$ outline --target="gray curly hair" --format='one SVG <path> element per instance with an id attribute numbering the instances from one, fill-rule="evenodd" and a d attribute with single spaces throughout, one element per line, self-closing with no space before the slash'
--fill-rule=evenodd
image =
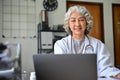
<path id="1" fill-rule="evenodd" d="M 85 31 L 85 35 L 89 33 L 90 30 L 93 25 L 93 18 L 87 9 L 83 6 L 76 5 L 78 6 L 73 6 L 69 8 L 65 15 L 64 24 L 64 26 L 63 26 L 65 30 L 68 34 L 71 34 L 71 30 L 69 28 L 68 21 L 72 12 L 75 11 L 77 11 L 81 13 L 86 19 L 87 23 L 87 27 Z"/>

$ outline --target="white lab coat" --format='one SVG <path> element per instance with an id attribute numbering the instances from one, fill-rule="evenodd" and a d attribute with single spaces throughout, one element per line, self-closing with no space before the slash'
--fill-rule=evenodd
<path id="1" fill-rule="evenodd" d="M 97 63 L 98 77 L 103 76 L 109 77 L 110 76 L 114 76 L 118 74 L 119 72 L 120 74 L 120 70 L 116 68 L 111 64 L 110 59 L 110 54 L 109 52 L 103 43 L 99 40 L 92 37 L 88 36 L 89 38 L 89 40 L 88 39 L 86 36 L 85 39 L 85 44 L 83 52 L 80 53 L 84 54 L 88 54 L 93 53 L 97 54 Z M 72 43 L 71 38 L 72 38 L 71 35 L 70 35 L 66 37 L 61 39 L 61 40 L 56 41 L 55 45 L 54 46 L 54 54 L 71 54 L 71 53 L 75 54 L 74 46 L 72 45 L 73 41 Z M 95 50 L 91 50 L 89 49 L 85 50 L 85 46 L 89 44 L 89 41 L 90 40 L 90 41 L 91 46 L 92 45 L 94 49 Z"/>

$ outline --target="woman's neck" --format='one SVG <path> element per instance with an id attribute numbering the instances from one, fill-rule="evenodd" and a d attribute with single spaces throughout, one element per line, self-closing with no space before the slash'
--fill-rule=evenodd
<path id="1" fill-rule="evenodd" d="M 73 39 L 85 39 L 85 35 L 72 35 Z"/>

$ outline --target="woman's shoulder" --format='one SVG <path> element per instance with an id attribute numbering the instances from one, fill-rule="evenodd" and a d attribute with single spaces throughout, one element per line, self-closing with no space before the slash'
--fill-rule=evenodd
<path id="1" fill-rule="evenodd" d="M 61 39 L 56 41 L 55 44 L 65 44 L 69 42 L 70 42 L 71 38 L 70 35 L 65 37 L 64 37 Z"/>
<path id="2" fill-rule="evenodd" d="M 90 42 L 92 46 L 93 45 L 95 49 L 100 50 L 102 50 L 106 48 L 105 44 L 100 40 L 94 37 L 90 37 L 92 36 L 88 37 L 90 38 Z"/>

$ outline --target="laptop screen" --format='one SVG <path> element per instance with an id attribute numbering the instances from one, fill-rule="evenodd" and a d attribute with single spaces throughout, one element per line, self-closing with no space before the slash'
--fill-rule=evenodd
<path id="1" fill-rule="evenodd" d="M 96 58 L 96 54 L 64 54 L 60 55 L 56 54 L 58 55 L 52 54 L 35 54 L 37 55 L 33 55 L 34 65 L 37 80 L 97 80 L 97 69 Z"/>

